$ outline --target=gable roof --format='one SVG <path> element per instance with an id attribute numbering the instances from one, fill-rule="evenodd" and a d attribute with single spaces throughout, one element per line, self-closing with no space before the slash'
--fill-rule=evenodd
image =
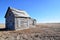
<path id="1" fill-rule="evenodd" d="M 5 16 L 6 19 L 6 16 L 9 10 L 12 12 L 13 12 L 14 16 L 17 17 L 30 17 L 27 13 L 26 11 L 20 10 L 14 8 L 8 7 L 8 9 Z"/>

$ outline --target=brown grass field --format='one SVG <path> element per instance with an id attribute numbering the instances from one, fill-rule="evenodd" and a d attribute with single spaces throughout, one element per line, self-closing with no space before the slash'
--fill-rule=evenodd
<path id="1" fill-rule="evenodd" d="M 29 32 L 27 33 L 34 32 L 40 32 L 44 31 L 53 32 L 60 32 L 60 23 L 38 23 L 35 28 L 26 29 L 22 30 L 19 30 L 19 31 L 24 32 Z M 5 28 L 5 25 L 4 24 L 0 24 L 0 28 Z M 17 31 L 17 32 L 18 32 L 18 31 Z"/>
<path id="2" fill-rule="evenodd" d="M 5 24 L 0 24 L 0 28 L 5 28 Z"/>
<path id="3" fill-rule="evenodd" d="M 25 39 L 30 40 L 41 40 L 39 39 L 44 40 L 60 40 L 60 23 L 40 23 L 38 24 L 37 24 L 35 28 L 31 28 L 22 30 L 18 30 L 8 31 L 0 31 L 0 40 L 6 40 L 4 39 L 9 40 L 19 40 L 17 39 L 22 40 L 24 40 L 22 39 L 27 40 Z M 0 24 L 0 28 L 4 28 L 5 27 L 4 24 Z"/>
<path id="4" fill-rule="evenodd" d="M 54 30 L 55 29 L 60 29 L 60 23 L 38 23 L 36 26 L 36 28 L 45 29 L 53 29 Z M 5 28 L 5 24 L 0 24 L 0 28 Z M 60 30 L 59 30 L 59 31 L 60 31 Z"/>

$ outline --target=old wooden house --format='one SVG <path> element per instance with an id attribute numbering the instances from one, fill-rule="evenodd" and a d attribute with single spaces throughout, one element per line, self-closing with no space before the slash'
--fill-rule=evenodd
<path id="1" fill-rule="evenodd" d="M 14 8 L 8 7 L 8 9 L 6 13 L 5 18 L 6 29 L 11 30 L 19 30 L 28 28 L 33 27 L 34 27 L 35 23 L 36 25 L 36 20 L 31 18 L 27 13 L 26 11 L 20 10 Z"/>

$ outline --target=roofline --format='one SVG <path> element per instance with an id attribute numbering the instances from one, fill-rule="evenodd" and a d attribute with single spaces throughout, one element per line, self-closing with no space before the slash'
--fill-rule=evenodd
<path id="1" fill-rule="evenodd" d="M 30 17 L 14 17 L 17 18 L 28 18 L 36 21 L 37 20 Z"/>
<path id="2" fill-rule="evenodd" d="M 17 18 L 30 18 L 31 20 L 31 17 L 14 17 Z"/>
<path id="3" fill-rule="evenodd" d="M 23 13 L 28 14 L 26 11 L 17 9 L 13 8 L 10 7 L 11 11 L 14 11 L 18 13 L 25 12 Z M 30 17 L 30 15 L 27 16 Z"/>
<path id="4" fill-rule="evenodd" d="M 9 7 L 8 8 L 4 17 L 5 19 L 6 17 L 6 16 L 9 10 L 11 10 L 11 12 L 15 11 L 15 12 L 19 13 L 23 12 L 29 16 L 25 16 L 28 17 L 30 17 L 27 13 L 26 11 L 22 10 L 21 11 L 17 9 Z M 15 15 L 15 17 L 16 17 L 16 16 Z M 19 17 L 20 17 L 20 16 L 19 15 Z"/>

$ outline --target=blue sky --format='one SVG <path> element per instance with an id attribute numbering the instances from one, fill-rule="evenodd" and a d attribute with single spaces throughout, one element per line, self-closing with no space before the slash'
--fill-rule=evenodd
<path id="1" fill-rule="evenodd" d="M 40 23 L 53 22 L 60 22 L 60 0 L 0 0 L 0 23 L 5 23 L 5 18 L 4 17 L 6 13 L 7 9 L 9 6 L 13 8 L 24 10 L 28 12 L 28 13 L 31 17 L 36 19 L 38 23 L 39 21 Z"/>

